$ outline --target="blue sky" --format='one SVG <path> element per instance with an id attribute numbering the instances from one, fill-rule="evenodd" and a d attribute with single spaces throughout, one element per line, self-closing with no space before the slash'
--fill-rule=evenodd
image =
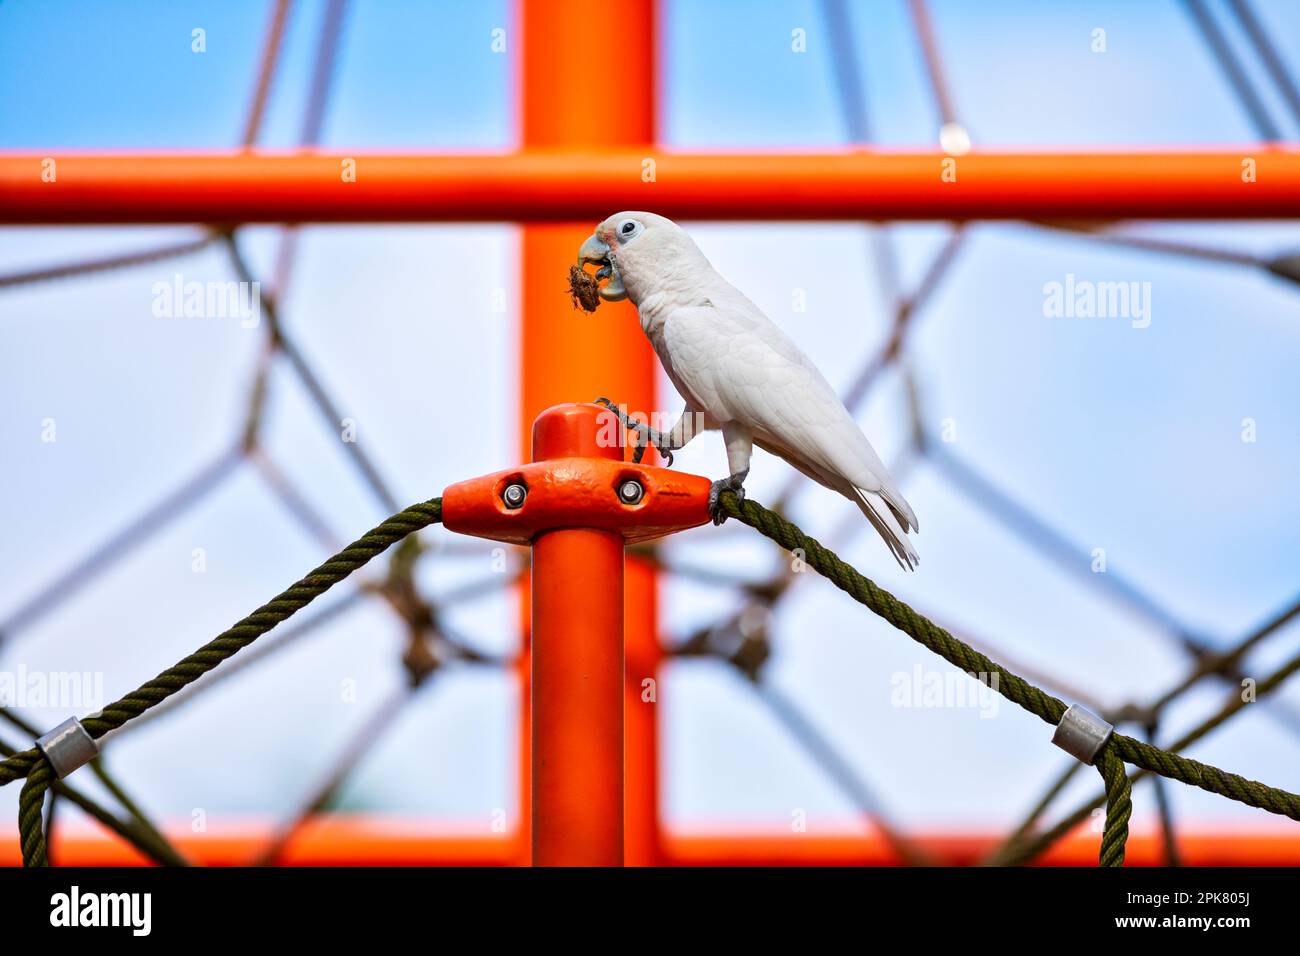
<path id="1" fill-rule="evenodd" d="M 1300 340 L 1298 291 L 1250 270 L 1119 250 L 1009 222 L 975 226 L 950 275 L 918 318 L 908 351 L 929 428 L 955 423 L 954 452 L 1145 590 L 1215 644 L 1226 644 L 1300 592 L 1300 393 L 1294 372 Z M 230 277 L 217 250 L 172 263 L 0 294 L 0 517 L 11 545 L 0 550 L 0 620 L 49 578 L 222 450 L 234 436 L 262 340 L 233 322 L 158 320 L 149 311 L 155 281 Z M 308 228 L 284 316 L 403 502 L 512 462 L 516 313 L 494 313 L 484 289 L 503 288 L 515 304 L 516 230 L 504 225 Z M 931 4 L 957 111 L 978 146 L 1250 143 L 1254 135 L 1177 2 Z M 266 3 L 62 3 L 0 2 L 0 148 L 217 148 L 237 143 L 268 13 Z M 1067 761 L 1049 745 L 1050 729 L 1007 704 L 992 720 L 966 710 L 891 707 L 891 676 L 944 665 L 819 581 L 803 580 L 777 612 L 771 679 L 808 709 L 906 827 L 1010 826 Z M 113 761 L 145 805 L 165 817 L 283 815 L 298 803 L 352 729 L 400 683 L 400 632 L 384 608 L 367 604 L 255 671 L 113 746 Z M 918 607 L 1111 704 L 1157 694 L 1184 674 L 1187 660 L 1144 621 L 1024 547 L 924 463 L 908 473 L 904 489 L 922 521 L 920 572 L 905 578 L 868 532 L 854 537 L 845 556 Z M 102 670 L 110 698 L 136 686 L 250 610 L 325 555 L 244 472 L 0 653 L 0 669 Z M 508 149 L 515 143 L 511 57 L 490 51 L 490 30 L 512 21 L 505 3 L 369 3 L 352 4 L 322 141 L 327 147 Z M 820 147 L 845 141 L 820 3 L 671 1 L 664 5 L 662 140 L 673 147 Z M 723 665 L 694 662 L 671 666 L 661 697 L 666 762 L 664 807 L 672 823 L 786 826 L 792 807 L 808 811 L 811 829 L 854 828 L 853 810 Z M 788 331 L 837 385 L 846 386 L 886 332 L 888 291 L 873 264 L 870 227 L 855 224 L 687 224 L 712 262 Z M 499 674 L 450 670 L 423 693 L 346 789 L 345 805 L 483 825 L 498 806 L 513 814 L 513 690 Z M 849 3 L 873 137 L 889 146 L 930 146 L 939 124 L 902 0 Z M 383 517 L 292 377 L 275 377 L 266 444 L 342 538 L 351 538 Z M 1297 741 L 1255 705 L 1193 755 L 1292 790 L 1300 789 Z M 156 243 L 189 229 L 0 229 L 0 273 Z M 1043 317 L 1043 285 L 1066 278 L 1151 283 L 1152 324 Z M 296 4 L 263 142 L 284 147 L 296 139 L 323 3 Z M 1269 254 L 1300 247 L 1295 223 L 1135 225 L 1137 230 Z M 734 528 L 693 532 L 671 545 L 678 557 L 763 574 L 777 558 L 751 535 Z M 735 605 L 737 594 L 673 580 L 664 588 L 668 642 Z M 887 375 L 859 417 L 885 459 L 894 461 L 904 439 L 901 379 Z M 489 650 L 513 647 L 514 600 L 503 597 L 456 609 L 448 620 Z M 950 228 L 937 223 L 890 226 L 905 289 L 916 282 Z M 1178 813 L 1251 826 L 1263 814 L 1183 787 L 1172 788 Z M 1300 5 L 1256 2 L 1287 62 L 1300 65 Z M 837 526 L 850 506 L 818 488 L 801 493 L 794 515 L 816 534 Z M 485 573 L 484 558 L 433 557 L 423 572 L 434 595 Z M 1227 688 L 1207 685 L 1170 712 L 1167 738 L 1218 706 Z M 678 456 L 679 468 L 716 476 L 725 464 L 719 440 L 707 435 Z M 785 483 L 788 468 L 760 457 L 748 487 L 762 501 Z M 1292 627 L 1246 666 L 1259 677 L 1300 645 Z M 256 227 L 245 238 L 258 271 L 270 271 L 276 230 Z M 1264 96 L 1288 137 L 1300 137 L 1271 90 Z M 0 790 L 0 820 L 12 819 L 18 790 Z M 1139 822 L 1150 819 L 1150 789 L 1135 794 Z M 207 53 L 189 51 L 193 27 L 207 30 Z M 340 703 L 340 681 L 356 681 L 358 703 Z M 1107 52 L 1089 52 L 1093 28 L 1107 30 Z M 207 573 L 190 571 L 192 548 L 207 550 Z M 40 442 L 43 419 L 57 420 L 58 441 Z M 794 28 L 808 33 L 807 53 L 790 52 Z M 807 290 L 807 312 L 791 311 L 792 289 Z M 1239 440 L 1246 417 L 1257 421 L 1258 441 Z M 35 711 L 50 726 L 65 713 Z"/>

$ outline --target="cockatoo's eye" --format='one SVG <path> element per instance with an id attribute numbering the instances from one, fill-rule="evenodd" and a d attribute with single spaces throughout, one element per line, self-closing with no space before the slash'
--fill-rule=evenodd
<path id="1" fill-rule="evenodd" d="M 643 225 L 638 221 L 629 219 L 620 223 L 618 227 L 618 235 L 620 242 L 625 243 L 640 234 L 643 230 Z"/>

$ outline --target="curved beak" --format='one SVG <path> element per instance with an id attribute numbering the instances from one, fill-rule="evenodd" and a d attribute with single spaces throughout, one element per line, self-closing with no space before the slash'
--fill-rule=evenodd
<path id="1" fill-rule="evenodd" d="M 579 267 L 591 262 L 608 264 L 609 246 L 594 233 L 585 240 L 579 251 L 578 262 Z"/>
<path id="2" fill-rule="evenodd" d="M 578 263 L 580 267 L 589 262 L 598 263 L 600 267 L 595 275 L 596 280 L 606 279 L 610 280 L 598 291 L 604 301 L 619 301 L 626 298 L 627 294 L 616 269 L 609 257 L 610 247 L 596 233 L 585 240 L 579 251 Z"/>

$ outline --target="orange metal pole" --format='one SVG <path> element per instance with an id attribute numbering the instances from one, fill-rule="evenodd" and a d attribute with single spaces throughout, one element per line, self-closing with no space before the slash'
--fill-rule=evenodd
<path id="1" fill-rule="evenodd" d="M 877 834 L 856 837 L 760 832 L 719 835 L 677 835 L 666 838 L 665 861 L 666 865 L 716 867 L 757 866 L 898 866 L 904 864 L 888 840 Z M 1300 839 L 1281 828 L 1267 831 L 1213 832 L 1185 829 L 1178 836 L 1179 855 L 1184 866 L 1294 866 L 1300 857 Z M 912 834 L 918 847 L 939 866 L 978 866 L 1001 844 L 1005 835 L 973 832 L 969 833 Z M 1033 863 L 1037 866 L 1096 867 L 1100 837 L 1082 827 L 1053 846 Z M 1167 857 L 1161 832 L 1132 832 L 1126 845 L 1126 866 L 1167 866 Z"/>
<path id="2" fill-rule="evenodd" d="M 624 542 L 646 541 L 708 521 L 709 478 L 625 461 L 612 414 L 595 404 L 563 404 L 544 411 L 533 428 L 534 463 L 452 484 L 443 494 L 443 526 L 450 531 L 532 546 L 531 785 L 531 843 L 533 863 L 544 865 L 618 865 L 624 862 L 624 678 L 623 655 Z"/>
<path id="3" fill-rule="evenodd" d="M 624 537 L 615 530 L 575 527 L 542 532 L 533 541 L 532 578 L 532 863 L 541 866 L 621 866 L 623 862 L 623 627 Z M 600 430 L 595 406 L 578 405 L 562 416 L 552 412 L 538 419 L 533 431 L 533 461 L 573 457 L 623 458 L 621 447 L 600 447 L 595 439 Z"/>
<path id="4" fill-rule="evenodd" d="M 473 834 L 469 823 L 461 833 L 428 826 L 428 820 L 332 813 L 313 818 L 290 843 L 280 861 L 284 866 L 506 866 L 513 860 L 509 840 Z M 779 834 L 769 830 L 715 835 L 667 835 L 665 864 L 680 866 L 895 866 L 901 863 L 889 841 L 875 833 L 834 835 Z M 1300 839 L 1287 822 L 1280 826 L 1222 830 L 1184 829 L 1177 838 L 1183 863 L 1192 866 L 1300 866 Z M 187 823 L 163 828 L 170 842 L 196 865 L 243 866 L 275 835 L 271 826 L 263 821 L 210 822 L 208 832 L 194 833 Z M 86 830 L 75 824 L 56 829 L 51 850 L 62 866 L 148 866 L 143 854 L 104 829 Z M 974 832 L 913 835 L 918 845 L 939 865 L 976 865 L 1001 843 L 1004 834 Z M 1099 835 L 1079 830 L 1050 849 L 1035 865 L 1096 867 Z M 1132 833 L 1125 858 L 1128 866 L 1156 866 L 1165 864 L 1163 837 L 1156 831 Z M 17 831 L 0 829 L 0 867 L 19 867 L 22 863 Z"/>
<path id="5" fill-rule="evenodd" d="M 525 429 L 542 410 L 557 404 L 607 396 L 636 410 L 655 411 L 656 363 L 629 304 L 606 304 L 594 318 L 575 311 L 564 291 L 568 266 L 575 261 L 578 247 L 601 219 L 634 203 L 631 195 L 582 204 L 586 188 L 578 176 L 561 175 L 570 182 L 534 180 L 517 194 L 554 204 L 548 216 L 508 215 L 499 218 L 518 221 L 558 220 L 522 229 L 522 284 L 520 417 Z M 650 0 L 608 0 L 589 10 L 578 4 L 518 3 L 517 12 L 521 28 L 521 145 L 538 157 L 559 151 L 638 146 L 629 182 L 640 185 L 640 160 L 654 140 L 654 3 Z M 629 561 L 624 582 L 624 632 L 628 669 L 626 699 L 626 863 L 637 866 L 657 862 L 657 754 L 654 705 L 640 702 L 641 679 L 655 676 L 658 648 L 655 573 L 642 561 Z M 601 89 L 611 68 L 601 35 L 619 35 L 618 109 L 602 109 L 595 119 L 591 91 Z M 528 806 L 528 775 L 536 762 L 528 757 L 528 739 L 537 739 L 524 712 L 521 722 L 521 806 Z M 532 171 L 548 179 L 560 169 L 545 161 Z M 528 628 L 530 594 L 524 589 L 521 612 Z M 521 672 L 527 700 L 527 670 Z M 634 205 L 649 201 L 641 192 Z"/>
<path id="6" fill-rule="evenodd" d="M 649 146 L 652 92 L 637 65 L 645 60 L 653 26 L 648 1 L 602 2 L 590 26 L 562 14 L 570 7 L 533 4 L 524 7 L 524 152 L 487 155 L 386 155 L 293 153 L 127 154 L 0 153 L 0 224 L 196 222 L 222 224 L 253 222 L 454 221 L 583 222 L 587 228 L 614 211 L 643 208 L 685 219 L 1086 219 L 1295 218 L 1300 215 L 1300 148 L 1251 145 L 1198 150 L 1103 151 L 1066 153 L 981 151 L 953 158 L 931 152 L 847 151 L 812 154 L 677 154 Z M 593 114 L 591 90 L 600 88 L 611 68 L 595 30 L 619 33 L 618 102 Z M 647 158 L 654 161 L 652 182 L 645 181 Z"/>

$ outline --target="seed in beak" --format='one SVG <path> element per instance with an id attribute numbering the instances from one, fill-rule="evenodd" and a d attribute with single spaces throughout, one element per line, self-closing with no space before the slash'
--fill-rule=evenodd
<path id="1" fill-rule="evenodd" d="M 569 269 L 569 289 L 574 308 L 580 307 L 585 311 L 592 314 L 601 303 L 598 280 L 577 265 L 571 265 Z"/>

